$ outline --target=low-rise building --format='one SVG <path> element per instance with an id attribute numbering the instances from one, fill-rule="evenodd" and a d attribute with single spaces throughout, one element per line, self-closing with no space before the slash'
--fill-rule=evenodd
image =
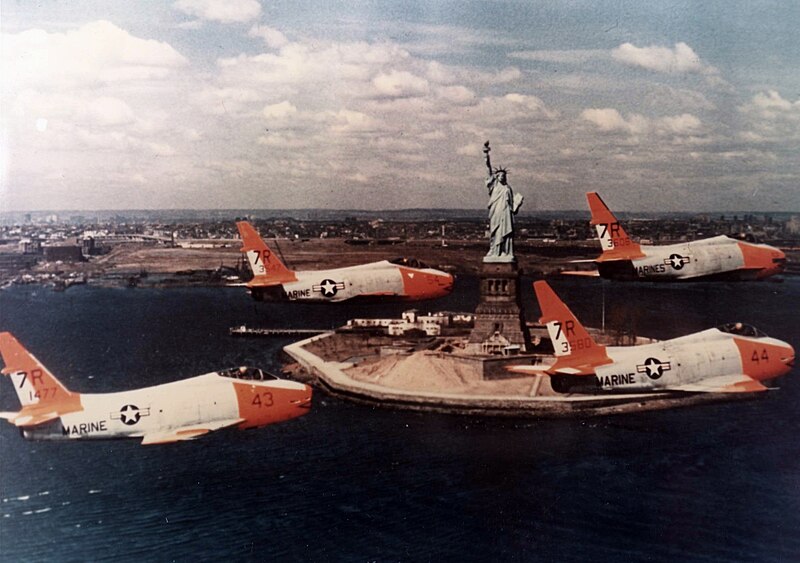
<path id="1" fill-rule="evenodd" d="M 397 319 L 384 318 L 370 319 L 365 318 L 359 319 L 352 319 L 348 321 L 345 328 L 351 330 L 375 331 L 392 336 L 402 336 L 416 332 L 423 333 L 428 336 L 440 336 L 444 329 L 457 328 L 468 328 L 474 321 L 474 315 L 467 313 L 458 313 L 438 312 L 420 316 L 416 310 L 410 310 L 402 313 L 401 318 Z"/>

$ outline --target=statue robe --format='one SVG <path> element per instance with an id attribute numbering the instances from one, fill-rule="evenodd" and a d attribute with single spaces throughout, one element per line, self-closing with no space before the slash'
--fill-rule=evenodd
<path id="1" fill-rule="evenodd" d="M 489 229 L 490 247 L 485 259 L 492 261 L 514 261 L 513 246 L 513 216 L 521 203 L 521 198 L 515 198 L 510 185 L 501 183 L 497 174 L 489 176 L 486 182 L 489 194 L 488 208 L 489 212 Z"/>

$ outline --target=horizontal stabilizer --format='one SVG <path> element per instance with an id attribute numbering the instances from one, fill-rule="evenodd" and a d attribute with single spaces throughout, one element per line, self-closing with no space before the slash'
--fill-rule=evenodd
<path id="1" fill-rule="evenodd" d="M 263 278 L 254 278 L 249 282 L 243 285 L 248 288 L 262 288 L 267 287 L 282 286 L 284 282 L 279 280 L 266 280 Z"/>
<path id="2" fill-rule="evenodd" d="M 27 410 L 23 408 L 20 412 L 0 412 L 0 418 L 8 420 L 11 423 L 18 427 L 27 427 L 36 426 L 56 419 L 60 416 L 58 412 L 51 411 L 47 412 Z"/>
<path id="3" fill-rule="evenodd" d="M 720 376 L 707 379 L 696 383 L 683 385 L 669 388 L 673 390 L 692 392 L 729 393 L 746 393 L 767 391 L 769 389 L 758 381 L 744 374 L 739 374 L 735 375 Z"/>
<path id="4" fill-rule="evenodd" d="M 596 370 L 592 364 L 584 363 L 584 364 L 572 366 L 566 366 L 560 367 L 552 371 L 556 374 L 571 375 L 575 375 L 588 376 L 596 374 Z"/>
<path id="5" fill-rule="evenodd" d="M 551 365 L 517 365 L 507 366 L 506 370 L 510 372 L 532 375 L 546 375 L 548 376 L 561 374 L 562 375 L 584 375 L 588 376 L 597 374 L 594 368 L 591 364 L 586 364 L 575 366 L 563 366 L 559 367 L 556 363 Z"/>
<path id="6" fill-rule="evenodd" d="M 238 418 L 211 422 L 204 424 L 176 428 L 163 432 L 155 432 L 144 435 L 141 445 L 150 445 L 172 443 L 180 441 L 192 440 L 216 430 L 236 425 L 244 421 L 244 418 Z"/>
<path id="7" fill-rule="evenodd" d="M 577 276 L 584 277 L 600 277 L 599 271 L 595 270 L 582 271 L 578 270 L 576 271 L 561 271 L 561 275 Z"/>
<path id="8" fill-rule="evenodd" d="M 552 365 L 512 365 L 505 368 L 509 372 L 531 375 L 550 375 L 549 371 L 552 367 Z"/>

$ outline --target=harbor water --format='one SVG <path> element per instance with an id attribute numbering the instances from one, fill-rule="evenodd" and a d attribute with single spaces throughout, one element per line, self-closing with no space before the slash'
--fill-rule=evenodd
<path id="1" fill-rule="evenodd" d="M 28 442 L 5 420 L 0 427 L 0 561 L 271 561 L 448 561 L 787 561 L 800 559 L 800 377 L 796 370 L 779 382 L 780 389 L 749 400 L 616 417 L 543 421 L 481 418 L 388 410 L 347 403 L 316 392 L 312 411 L 302 418 L 247 432 L 221 431 L 191 442 L 144 447 L 137 440 L 54 442 Z M 72 391 L 110 392 L 158 384 L 246 363 L 279 372 L 285 338 L 231 338 L 227 332 L 233 326 L 329 329 L 353 317 L 398 316 L 408 304 L 303 305 L 254 303 L 241 288 L 127 289 L 76 287 L 62 293 L 28 285 L 0 291 L 0 330 L 9 330 Z M 554 280 L 552 285 L 585 324 L 630 329 L 649 337 L 668 338 L 733 321 L 744 321 L 800 350 L 800 277 L 780 283 L 700 284 L 612 284 L 598 280 Z M 463 277 L 450 297 L 416 305 L 421 310 L 475 310 L 478 280 Z M 0 379 L 0 411 L 19 409 L 10 380 Z M 527 281 L 523 303 L 531 321 L 539 316 Z"/>

